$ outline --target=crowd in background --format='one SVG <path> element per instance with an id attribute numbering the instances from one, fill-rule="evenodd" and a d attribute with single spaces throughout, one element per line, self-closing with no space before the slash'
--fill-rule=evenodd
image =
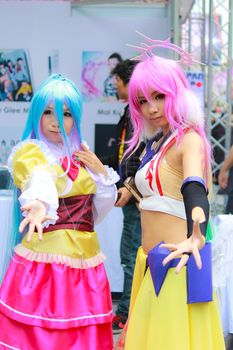
<path id="1" fill-rule="evenodd" d="M 25 65 L 23 58 L 18 57 L 15 64 L 9 59 L 5 61 L 0 61 L 0 101 L 30 101 L 32 97 L 32 88 L 28 71 Z"/>

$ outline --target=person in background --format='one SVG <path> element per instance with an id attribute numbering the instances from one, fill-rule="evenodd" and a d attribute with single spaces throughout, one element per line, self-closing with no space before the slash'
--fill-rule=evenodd
<path id="1" fill-rule="evenodd" d="M 130 116 L 128 103 L 126 104 L 117 126 L 117 145 L 115 153 L 108 157 L 102 158 L 102 161 L 112 167 L 120 173 L 120 181 L 118 184 L 118 190 L 119 198 L 115 205 L 122 208 L 123 214 L 123 227 L 120 246 L 120 255 L 124 276 L 123 291 L 118 305 L 116 311 L 116 315 L 114 316 L 112 325 L 114 333 L 119 333 L 123 328 L 128 316 L 129 307 L 133 273 L 135 263 L 136 253 L 141 243 L 141 231 L 140 214 L 135 199 L 123 184 L 127 178 L 134 177 L 136 171 L 140 164 L 140 156 L 145 146 L 144 142 L 139 142 L 135 148 L 128 157 L 123 157 L 127 147 L 127 142 L 132 136 L 133 131 Z M 121 62 L 111 71 L 116 81 L 118 98 L 123 101 L 128 102 L 128 85 L 131 76 L 137 62 L 128 59 Z"/>
<path id="2" fill-rule="evenodd" d="M 25 81 L 23 81 L 22 80 L 21 85 L 17 92 L 15 96 L 15 100 L 18 101 L 30 101 L 32 96 L 32 85 Z"/>
<path id="3" fill-rule="evenodd" d="M 113 74 L 112 75 L 112 70 L 115 68 L 118 63 L 122 62 L 122 58 L 120 54 L 118 53 L 112 53 L 108 58 L 108 64 L 110 73 L 108 77 L 104 80 L 104 91 L 103 96 L 111 98 L 116 98 L 117 96 L 117 90 L 115 78 Z"/>
<path id="4" fill-rule="evenodd" d="M 14 78 L 17 84 L 18 88 L 20 88 L 23 81 L 29 82 L 29 76 L 22 57 L 18 57 L 16 61 L 15 69 Z"/>
<path id="5" fill-rule="evenodd" d="M 19 241 L 18 232 L 24 233 L 22 241 L 14 247 L 14 254 L 0 288 L 0 347 L 15 349 L 36 350 L 80 349 L 91 350 L 113 350 L 112 329 L 112 306 L 110 289 L 103 263 L 104 257 L 100 249 L 94 223 L 100 222 L 115 203 L 117 193 L 115 184 L 119 179 L 117 173 L 102 164 L 95 154 L 90 151 L 81 136 L 82 97 L 73 82 L 57 73 L 48 78 L 39 88 L 32 100 L 23 136 L 23 141 L 15 146 L 8 161 L 9 168 L 12 173 L 18 196 L 15 203 L 14 221 L 15 225 L 14 235 L 8 234 L 6 257 L 10 256 L 10 249 L 14 243 Z M 20 215 L 16 205 L 19 205 L 23 217 L 20 224 Z"/>
<path id="6" fill-rule="evenodd" d="M 218 182 L 220 186 L 223 190 L 227 190 L 228 196 L 225 212 L 227 214 L 233 214 L 233 145 L 232 145 L 220 169 L 218 176 Z M 233 82 L 232 80 L 231 90 L 232 110 L 232 114 L 231 119 L 233 122 Z M 233 128 L 231 125 L 231 144 L 233 140 Z"/>

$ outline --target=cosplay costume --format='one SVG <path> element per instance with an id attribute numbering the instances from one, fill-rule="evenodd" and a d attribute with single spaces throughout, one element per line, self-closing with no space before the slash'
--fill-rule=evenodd
<path id="1" fill-rule="evenodd" d="M 208 243 L 200 252 L 203 262 L 202 270 L 197 270 L 193 256 L 189 258 L 187 265 L 177 275 L 174 270 L 180 259 L 174 259 L 164 267 L 161 263 L 170 252 L 167 248 L 160 248 L 160 243 L 146 255 L 141 247 L 138 252 L 134 275 L 128 324 L 124 331 L 126 332 L 124 344 L 124 334 L 120 337 L 117 349 L 134 350 L 144 349 L 149 350 L 155 349 L 162 350 L 172 349 L 177 350 L 221 350 L 225 349 L 217 305 L 212 297 L 210 244 Z M 173 168 L 166 160 L 166 152 L 176 141 L 176 132 L 170 134 L 157 153 L 148 151 L 135 177 L 137 187 L 143 196 L 140 205 L 142 209 L 163 212 L 186 220 L 185 208 L 180 190 L 183 180 L 183 172 Z M 206 273 L 203 277 L 198 274 Z"/>
<path id="2" fill-rule="evenodd" d="M 9 165 L 12 171 L 16 187 L 22 192 L 19 198 L 21 206 L 35 199 L 43 201 L 47 207 L 47 214 L 52 218 L 43 224 L 43 240 L 39 240 L 36 232 L 29 243 L 25 238 L 15 248 L 15 253 L 2 284 L 0 292 L 0 348 L 27 350 L 58 349 L 111 350 L 113 346 L 111 325 L 112 313 L 111 294 L 103 263 L 104 257 L 100 250 L 97 235 L 94 229 L 94 220 L 99 222 L 114 204 L 116 195 L 115 183 L 119 177 L 112 169 L 108 169 L 108 177 L 93 174 L 74 158 L 69 162 L 65 156 L 59 162 L 44 142 L 36 140 L 26 140 L 17 145 L 14 149 L 9 160 Z"/>

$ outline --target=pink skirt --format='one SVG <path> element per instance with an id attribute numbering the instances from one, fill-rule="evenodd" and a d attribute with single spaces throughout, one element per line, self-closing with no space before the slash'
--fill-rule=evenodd
<path id="1" fill-rule="evenodd" d="M 15 349 L 36 350 L 48 349 L 53 350 L 61 348 L 65 350 L 111 350 L 113 346 L 111 322 L 112 318 L 112 309 L 110 289 L 103 264 L 87 269 L 79 269 L 56 263 L 51 264 L 32 262 L 15 254 L 7 272 L 0 291 L 0 349 L 15 348 Z"/>

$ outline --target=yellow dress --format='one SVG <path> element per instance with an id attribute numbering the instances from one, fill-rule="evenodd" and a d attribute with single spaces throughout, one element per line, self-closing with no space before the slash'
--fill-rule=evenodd
<path id="1" fill-rule="evenodd" d="M 215 294 L 212 302 L 193 303 L 187 304 L 187 286 L 186 267 L 177 275 L 174 268 L 169 268 L 165 279 L 158 295 L 156 295 L 150 271 L 150 267 L 146 269 L 147 256 L 140 247 L 137 256 L 132 288 L 129 317 L 126 325 L 116 345 L 115 350 L 221 350 L 225 349 L 223 334 Z M 154 192 L 158 191 L 156 198 L 156 210 L 166 212 L 166 205 L 162 206 L 162 195 L 169 201 L 176 201 L 177 205 L 169 209 L 169 215 L 186 215 L 183 207 L 183 199 L 180 192 L 180 188 L 183 180 L 183 175 L 181 170 L 174 169 L 166 162 L 166 153 L 170 145 L 174 143 L 174 135 L 171 135 L 159 152 L 143 167 L 138 171 L 137 175 L 141 176 L 141 184 L 138 177 L 139 189 L 142 193 L 147 191 L 147 196 L 145 201 L 153 197 L 154 193 L 149 191 L 145 179 L 145 174 L 149 174 L 151 182 Z M 152 205 L 150 201 L 151 206 L 150 210 L 153 210 Z M 150 173 L 147 169 L 151 169 Z"/>
<path id="2" fill-rule="evenodd" d="M 46 349 L 55 350 L 61 348 L 65 350 L 79 349 L 96 350 L 112 350 L 113 345 L 111 324 L 112 316 L 111 294 L 103 263 L 104 257 L 100 249 L 97 236 L 93 226 L 94 212 L 98 212 L 95 200 L 100 195 L 102 208 L 105 203 L 109 210 L 114 205 L 115 191 L 114 178 L 107 183 L 100 186 L 95 182 L 90 174 L 84 167 L 80 166 L 76 179 L 72 180 L 64 171 L 60 164 L 47 148 L 44 143 L 36 140 L 29 140 L 16 146 L 11 159 L 14 181 L 17 188 L 22 192 L 19 198 L 22 205 L 33 199 L 39 199 L 47 203 L 47 211 L 51 218 L 44 224 L 43 239 L 39 240 L 36 231 L 28 243 L 25 236 L 20 244 L 16 246 L 14 255 L 0 289 L 0 345 L 16 349 L 29 350 L 42 350 Z M 106 194 L 101 198 L 101 191 Z"/>

